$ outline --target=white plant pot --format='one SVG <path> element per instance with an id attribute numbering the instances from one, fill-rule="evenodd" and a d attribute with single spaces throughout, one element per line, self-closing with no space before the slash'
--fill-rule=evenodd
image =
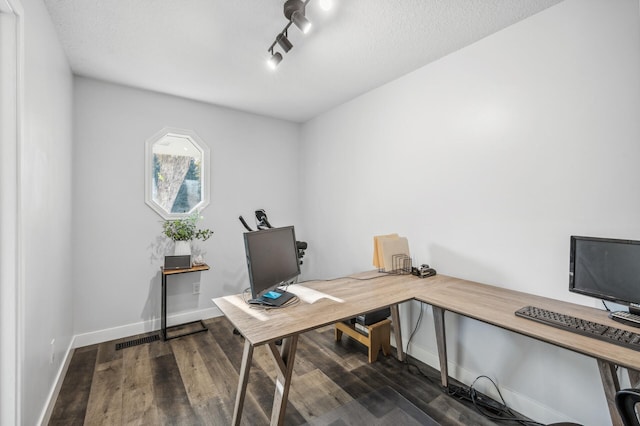
<path id="1" fill-rule="evenodd" d="M 174 251 L 174 255 L 178 256 L 179 255 L 191 255 L 191 241 L 175 241 Z"/>

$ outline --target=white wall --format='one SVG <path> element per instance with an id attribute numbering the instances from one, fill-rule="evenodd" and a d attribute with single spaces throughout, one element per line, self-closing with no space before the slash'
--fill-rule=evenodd
<path id="1" fill-rule="evenodd" d="M 75 81 L 74 210 L 74 262 L 73 275 L 74 322 L 78 345 L 160 328 L 160 268 L 165 254 L 173 254 L 161 234 L 161 217 L 144 203 L 145 140 L 166 126 L 193 130 L 209 146 L 212 161 L 210 205 L 201 212 L 205 219 L 199 225 L 214 229 L 215 235 L 206 242 L 195 242 L 211 267 L 210 271 L 169 278 L 169 315 L 187 314 L 207 318 L 217 313 L 210 298 L 240 292 L 249 285 L 242 235 L 244 230 L 237 217 L 242 214 L 252 226 L 254 209 L 266 209 L 273 226 L 296 224 L 299 210 L 297 195 L 299 125 L 183 99 L 77 77 Z M 192 296 L 192 282 L 201 279 L 201 294 Z"/>
<path id="2" fill-rule="evenodd" d="M 20 261 L 22 308 L 21 328 L 23 341 L 22 354 L 22 416 L 20 424 L 31 425 L 36 424 L 55 383 L 66 354 L 70 347 L 73 333 L 72 321 L 71 230 L 74 213 L 71 205 L 72 157 L 72 75 L 47 11 L 41 0 L 22 0 L 24 8 L 24 116 L 22 144 L 19 148 L 20 161 L 19 170 Z"/>
<path id="3" fill-rule="evenodd" d="M 310 248 L 305 264 L 310 277 L 327 278 L 371 268 L 372 235 L 396 232 L 408 237 L 415 262 L 430 264 L 442 273 L 555 298 L 597 306 L 597 301 L 568 293 L 569 236 L 575 234 L 640 239 L 640 170 L 637 166 L 640 153 L 640 19 L 637 0 L 568 0 L 305 123 L 302 130 L 302 214 Z M 452 315 L 446 315 L 452 375 L 469 382 L 482 373 L 497 379 L 511 406 L 545 423 L 570 418 L 591 426 L 610 423 L 595 360 Z M 435 339 L 429 310 L 428 320 L 424 322 L 409 352 L 436 365 Z M 419 307 L 415 304 L 405 307 L 405 337 L 415 322 Z"/>

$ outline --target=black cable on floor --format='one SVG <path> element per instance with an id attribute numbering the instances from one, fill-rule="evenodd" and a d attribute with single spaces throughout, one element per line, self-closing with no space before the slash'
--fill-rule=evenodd
<path id="1" fill-rule="evenodd" d="M 485 375 L 481 375 L 476 378 L 469 388 L 472 403 L 478 412 L 489 419 L 499 421 L 510 421 L 519 423 L 523 425 L 529 425 L 544 426 L 544 424 L 518 416 L 508 407 L 496 383 L 492 379 Z M 492 383 L 500 398 L 502 404 L 499 405 L 489 398 L 482 395 L 480 398 L 486 398 L 490 401 L 484 402 L 478 400 L 479 396 L 474 387 L 477 381 L 484 378 L 488 380 Z M 492 411 L 498 414 L 496 415 L 491 415 Z"/>
<path id="2" fill-rule="evenodd" d="M 423 377 L 433 384 L 440 387 L 442 391 L 455 398 L 468 401 L 473 404 L 477 411 L 482 415 L 491 420 L 498 421 L 505 421 L 518 423 L 523 425 L 544 426 L 544 424 L 518 416 L 508 407 L 497 385 L 492 379 L 487 376 L 483 375 L 477 377 L 469 388 L 462 387 L 451 385 L 447 388 L 441 386 L 441 384 L 422 371 L 417 364 L 410 363 L 407 354 L 404 361 L 398 361 L 407 366 L 407 370 L 412 374 Z M 477 381 L 483 378 L 488 379 L 494 386 L 501 400 L 501 404 L 484 395 L 477 393 L 474 387 Z M 411 342 L 420 325 L 423 318 L 424 310 L 424 303 L 420 302 L 420 315 L 419 316 L 407 342 L 407 352 L 408 352 Z M 411 371 L 415 368 L 415 372 Z"/>

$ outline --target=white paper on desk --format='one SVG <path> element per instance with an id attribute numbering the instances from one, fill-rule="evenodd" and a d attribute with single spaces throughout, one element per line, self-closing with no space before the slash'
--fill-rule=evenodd
<path id="1" fill-rule="evenodd" d="M 287 291 L 296 295 L 303 301 L 307 303 L 312 304 L 319 300 L 324 298 L 329 299 L 335 301 L 339 303 L 344 303 L 344 300 L 316 290 L 300 285 L 295 285 L 289 287 Z"/>
<path id="2" fill-rule="evenodd" d="M 384 271 L 392 271 L 401 269 L 405 266 L 402 259 L 403 255 L 406 259 L 410 259 L 408 240 L 406 237 L 401 237 L 397 238 L 386 238 L 381 240 L 382 253 L 384 264 Z"/>

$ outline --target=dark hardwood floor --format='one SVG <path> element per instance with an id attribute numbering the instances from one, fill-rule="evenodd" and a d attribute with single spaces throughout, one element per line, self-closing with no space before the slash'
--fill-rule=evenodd
<path id="1" fill-rule="evenodd" d="M 166 342 L 158 341 L 116 350 L 116 343 L 128 341 L 138 336 L 75 349 L 50 420 L 50 425 L 227 425 L 231 423 L 244 339 L 232 333 L 232 325 L 223 317 L 204 320 L 210 331 L 183 337 Z M 470 404 L 445 394 L 438 385 L 439 372 L 413 360 L 431 379 L 416 374 L 414 369 L 380 353 L 377 363 L 368 365 L 366 347 L 344 336 L 341 342 L 334 342 L 333 326 L 302 334 L 299 340 L 285 424 L 300 425 L 386 386 L 393 389 L 442 425 L 492 425 L 497 424 L 481 416 Z M 265 346 L 255 349 L 243 416 L 243 424 L 250 425 L 268 424 L 273 396 L 275 371 Z"/>

